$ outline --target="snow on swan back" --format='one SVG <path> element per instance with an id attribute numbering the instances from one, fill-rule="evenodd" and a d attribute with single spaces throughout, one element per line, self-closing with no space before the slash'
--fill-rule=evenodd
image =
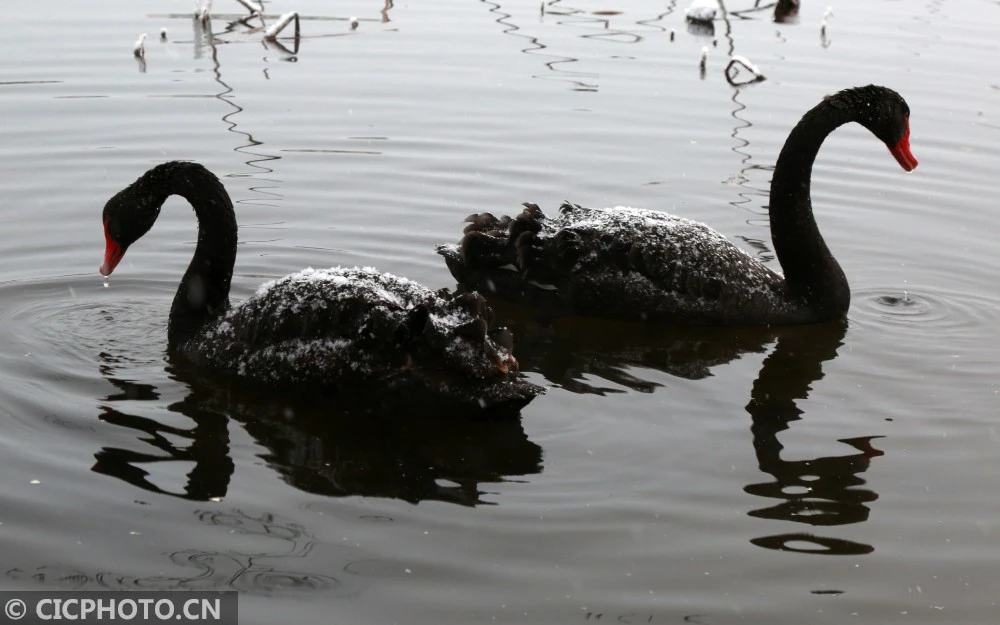
<path id="1" fill-rule="evenodd" d="M 191 262 L 180 283 L 170 310 L 167 341 L 170 354 L 184 359 L 207 371 L 259 387 L 296 392 L 318 392 L 375 406 L 386 403 L 413 406 L 421 402 L 441 408 L 454 407 L 476 411 L 517 410 L 542 391 L 519 377 L 509 330 L 493 327 L 493 311 L 477 293 L 455 295 L 444 290 L 433 292 L 409 280 L 367 268 L 308 269 L 262 285 L 248 301 L 231 308 L 228 295 L 236 256 L 237 226 L 232 202 L 218 178 L 198 163 L 170 162 L 155 166 L 109 200 L 102 213 L 107 247 L 100 272 L 107 277 L 121 260 L 127 248 L 151 229 L 167 196 L 178 194 L 193 206 L 199 225 L 198 242 Z"/>
<path id="2" fill-rule="evenodd" d="M 845 275 L 825 244 L 813 216 L 809 187 L 812 165 L 823 141 L 836 128 L 848 122 L 860 123 L 886 144 L 898 163 L 908 172 L 918 165 L 909 148 L 909 108 L 901 96 L 891 89 L 873 85 L 845 90 L 828 97 L 805 114 L 788 136 L 777 161 L 772 179 L 769 207 L 773 246 L 785 275 L 773 271 L 704 224 L 654 211 L 623 207 L 595 209 L 564 202 L 558 214 L 548 218 L 536 204 L 527 203 L 519 216 L 498 218 L 490 213 L 470 215 L 460 244 L 438 247 L 454 277 L 464 286 L 563 313 L 707 325 L 811 324 L 845 316 L 851 295 Z"/>

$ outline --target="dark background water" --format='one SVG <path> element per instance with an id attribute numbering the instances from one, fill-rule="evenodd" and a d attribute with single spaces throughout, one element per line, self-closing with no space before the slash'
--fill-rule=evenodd
<path id="1" fill-rule="evenodd" d="M 218 0 L 208 29 L 194 24 L 189 0 L 84 3 L 7 1 L 2 8 L 0 238 L 0 588 L 240 589 L 243 622 L 466 623 L 485 621 L 540 623 L 982 623 L 996 620 L 998 541 L 998 334 L 996 177 L 1000 139 L 999 4 L 984 0 L 909 2 L 837 0 L 824 37 L 819 25 L 827 5 L 804 0 L 797 22 L 774 23 L 770 6 L 728 2 L 712 36 L 687 32 L 683 2 L 622 4 L 534 2 L 266 3 L 268 24 L 289 9 L 302 14 L 302 40 L 264 46 L 260 30 L 231 22 L 243 8 Z M 509 305 L 497 309 L 517 330 L 517 351 L 528 377 L 549 390 L 511 423 L 349 419 L 330 406 L 299 405 L 277 397 L 237 396 L 179 378 L 164 357 L 166 314 L 177 282 L 193 251 L 195 220 L 182 200 L 171 198 L 152 232 L 131 250 L 106 289 L 96 271 L 104 248 L 99 213 L 107 198 L 155 163 L 170 159 L 200 160 L 222 178 L 236 203 L 241 229 L 233 297 L 244 299 L 263 281 L 308 266 L 371 264 L 436 288 L 454 285 L 433 245 L 457 240 L 465 214 L 516 211 L 520 202 L 647 206 L 707 222 L 773 264 L 765 210 L 771 167 L 791 125 L 826 93 L 871 82 L 892 86 L 909 100 L 917 171 L 905 176 L 880 144 L 858 127 L 844 127 L 826 141 L 814 171 L 813 195 L 820 227 L 851 281 L 854 297 L 847 325 L 767 330 L 656 329 L 576 320 L 547 321 Z M 765 82 L 734 89 L 722 76 L 728 53 L 747 55 L 769 77 Z M 132 41 L 148 32 L 145 64 L 131 57 Z M 709 48 L 706 75 L 697 70 L 702 45 Z"/>

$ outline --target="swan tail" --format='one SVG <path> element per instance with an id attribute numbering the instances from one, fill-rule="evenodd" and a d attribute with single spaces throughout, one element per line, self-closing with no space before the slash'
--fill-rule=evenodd
<path id="1" fill-rule="evenodd" d="M 523 203 L 524 209 L 513 221 L 510 228 L 510 237 L 515 253 L 516 265 L 524 279 L 539 282 L 551 282 L 551 256 L 548 240 L 538 236 L 543 228 L 543 222 L 546 218 L 540 208 L 535 203 Z"/>
<path id="2" fill-rule="evenodd" d="M 440 245 L 436 251 L 444 257 L 450 272 L 463 287 L 479 291 L 487 295 L 499 295 L 514 300 L 539 302 L 551 307 L 557 305 L 558 297 L 550 285 L 554 276 L 550 261 L 557 254 L 550 238 L 540 236 L 546 216 L 536 204 L 524 203 L 522 212 L 513 217 L 507 216 L 498 217 L 488 212 L 468 215 L 463 236 L 458 245 Z"/>
<path id="3" fill-rule="evenodd" d="M 466 218 L 468 224 L 458 250 L 465 267 L 471 271 L 487 273 L 493 277 L 493 288 L 499 288 L 502 293 L 505 289 L 495 280 L 499 276 L 503 278 L 500 282 L 528 281 L 546 284 L 557 283 L 561 271 L 567 264 L 564 259 L 573 257 L 576 249 L 575 233 L 562 233 L 554 238 L 541 236 L 546 216 L 537 204 L 525 202 L 521 213 L 512 218 L 507 216 L 499 218 L 490 213 L 473 214 Z M 484 288 L 489 292 L 497 292 L 479 282 L 459 280 L 468 286 L 474 284 L 476 288 Z"/>
<path id="4" fill-rule="evenodd" d="M 566 214 L 578 209 L 582 209 L 581 205 L 572 203 L 567 200 L 564 200 L 559 209 L 560 214 Z"/>
<path id="5" fill-rule="evenodd" d="M 472 288 L 484 288 L 483 277 L 503 268 L 516 265 L 517 254 L 514 242 L 518 234 L 530 229 L 541 229 L 527 223 L 527 219 L 519 216 L 515 219 L 508 216 L 498 218 L 490 212 L 469 215 L 465 220 L 467 224 L 464 229 L 462 238 L 458 245 L 446 245 L 438 246 L 437 250 L 445 259 L 451 273 L 459 283 Z M 496 292 L 490 288 L 486 288 L 487 292 Z"/>

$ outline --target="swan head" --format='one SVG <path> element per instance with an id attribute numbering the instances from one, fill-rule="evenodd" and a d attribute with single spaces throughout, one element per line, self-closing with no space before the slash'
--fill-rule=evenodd
<path id="1" fill-rule="evenodd" d="M 428 390 L 435 396 L 475 410 L 503 409 L 523 406 L 542 390 L 518 376 L 519 365 L 512 353 L 513 334 L 506 328 L 494 326 L 494 312 L 479 293 L 472 292 L 455 295 L 447 292 L 438 292 L 437 297 L 409 309 L 391 334 L 390 353 L 402 354 L 404 375 L 410 375 L 415 387 Z"/>
<path id="2" fill-rule="evenodd" d="M 492 309 L 481 295 L 475 292 L 458 295 L 444 294 L 440 300 L 411 308 L 393 334 L 393 344 L 407 355 L 407 366 L 446 383 L 457 377 L 469 378 L 490 382 L 516 374 L 520 368 L 512 353 L 512 334 L 506 328 L 494 326 Z"/>
<path id="3" fill-rule="evenodd" d="M 519 377 L 519 364 L 511 352 L 512 333 L 505 328 L 493 328 L 482 316 L 454 327 L 433 313 L 419 336 L 409 336 L 409 345 L 403 347 L 406 357 L 405 368 L 409 370 L 416 388 L 426 389 L 442 403 L 450 403 L 479 411 L 520 409 L 543 390 Z"/>
<path id="4" fill-rule="evenodd" d="M 105 204 L 102 215 L 106 245 L 104 259 L 99 271 L 105 277 L 111 274 L 124 255 L 129 246 L 148 232 L 157 218 L 167 195 L 151 193 L 148 177 L 153 170 L 116 194 Z"/>
<path id="5" fill-rule="evenodd" d="M 909 172 L 916 168 L 918 162 L 911 152 L 909 142 L 910 130 L 909 121 L 910 109 L 902 96 L 895 91 L 886 87 L 867 85 L 869 86 L 845 90 L 836 95 L 832 99 L 843 100 L 856 111 L 858 121 L 879 139 L 885 143 L 894 157 L 903 169 Z"/>

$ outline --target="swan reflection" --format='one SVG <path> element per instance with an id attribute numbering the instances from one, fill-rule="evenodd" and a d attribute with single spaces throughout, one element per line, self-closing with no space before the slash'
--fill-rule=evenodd
<path id="1" fill-rule="evenodd" d="M 260 457 L 291 486 L 313 494 L 337 497 L 357 495 L 396 498 L 413 503 L 434 500 L 469 506 L 490 503 L 482 486 L 542 471 L 542 448 L 528 439 L 519 419 L 476 420 L 460 414 L 440 413 L 419 415 L 382 411 L 359 415 L 359 409 L 221 387 L 213 381 L 199 379 L 198 373 L 173 366 L 170 373 L 191 384 L 185 399 L 167 405 L 167 411 L 187 418 L 194 425 L 182 427 L 163 423 L 161 419 L 135 414 L 136 400 L 158 400 L 159 394 L 153 386 L 116 378 L 114 362 L 104 362 L 101 374 L 120 391 L 102 397 L 100 420 L 138 432 L 139 449 L 106 446 L 96 453 L 93 471 L 114 477 L 147 491 L 200 501 L 224 497 L 235 469 L 229 442 L 229 422 L 239 423 L 265 451 Z M 158 483 L 149 473 L 159 463 L 190 465 L 182 488 L 172 490 Z"/>
<path id="2" fill-rule="evenodd" d="M 792 460 L 783 457 L 778 435 L 804 415 L 798 403 L 806 400 L 815 383 L 823 378 L 823 365 L 835 359 L 848 328 L 845 322 L 783 328 L 676 328 L 579 318 L 559 318 L 540 321 L 531 309 L 493 300 L 498 316 L 505 319 L 518 337 L 519 357 L 524 371 L 538 371 L 552 384 L 574 393 L 604 394 L 621 392 L 621 387 L 644 393 L 656 392 L 662 384 L 641 377 L 643 370 L 654 370 L 694 381 L 712 376 L 711 370 L 748 354 L 764 352 L 774 343 L 754 382 L 746 410 L 751 418 L 752 443 L 760 471 L 773 479 L 746 485 L 743 490 L 768 502 L 747 513 L 752 517 L 826 528 L 865 522 L 870 512 L 869 505 L 879 498 L 860 475 L 867 471 L 872 459 L 883 454 L 871 444 L 875 436 L 838 439 L 857 451 L 844 456 L 822 456 Z M 875 550 L 872 545 L 800 531 L 752 538 L 751 543 L 769 549 L 836 555 L 865 554 Z"/>
<path id="3" fill-rule="evenodd" d="M 874 491 L 864 488 L 865 480 L 859 476 L 868 469 L 873 458 L 884 454 L 872 446 L 873 437 L 844 438 L 838 441 L 853 447 L 858 453 L 840 456 L 825 456 L 796 460 L 782 459 L 783 445 L 776 439 L 779 433 L 789 428 L 789 423 L 801 419 L 803 411 L 796 403 L 806 399 L 814 383 L 823 377 L 822 364 L 834 359 L 846 332 L 846 324 L 836 323 L 812 327 L 794 328 L 779 337 L 774 350 L 765 360 L 751 392 L 751 399 L 746 408 L 752 419 L 753 444 L 760 470 L 773 477 L 773 481 L 747 485 L 744 489 L 746 493 L 780 502 L 748 513 L 753 517 L 786 521 L 820 527 L 854 524 L 866 521 L 870 511 L 868 505 L 879 497 Z M 820 536 L 809 533 L 794 532 L 756 538 L 751 541 L 756 545 L 777 550 L 834 555 L 857 555 L 873 552 L 873 546 L 843 539 Z"/>
<path id="4" fill-rule="evenodd" d="M 186 418 L 192 425 L 171 425 L 162 417 L 140 415 L 144 402 L 154 409 L 162 405 L 161 392 L 154 386 L 118 378 L 121 362 L 105 352 L 100 372 L 116 389 L 101 399 L 101 420 L 136 431 L 138 445 L 126 447 L 107 446 L 96 452 L 93 470 L 150 491 L 196 501 L 224 497 L 235 469 L 230 446 L 229 424 L 238 423 L 264 450 L 260 457 L 287 483 L 305 492 L 334 497 L 356 495 L 395 498 L 410 502 L 433 500 L 473 506 L 491 503 L 484 485 L 539 473 L 542 467 L 542 448 L 529 440 L 519 420 L 471 421 L 452 414 L 413 419 L 404 414 L 361 415 L 329 406 L 295 402 L 214 386 L 197 378 L 195 373 L 171 366 L 170 374 L 190 385 L 186 397 L 167 406 L 169 412 Z M 869 437 L 841 438 L 855 453 L 790 459 L 778 436 L 804 415 L 801 404 L 824 374 L 823 367 L 837 356 L 848 326 L 841 322 L 791 328 L 669 328 L 577 318 L 539 320 L 535 311 L 498 301 L 496 311 L 519 337 L 519 353 L 524 371 L 538 372 L 553 385 L 574 393 L 661 392 L 659 381 L 643 378 L 643 370 L 662 372 L 693 381 L 712 376 L 712 370 L 746 355 L 771 349 L 754 381 L 746 409 L 751 418 L 751 441 L 763 479 L 755 478 L 742 489 L 760 500 L 747 515 L 774 522 L 776 531 L 749 540 L 766 549 L 835 555 L 871 553 L 874 546 L 830 535 L 831 528 L 865 522 L 878 496 L 862 478 L 873 458 L 882 455 Z M 154 475 L 158 462 L 186 468 L 182 488 L 168 489 Z M 803 530 L 783 531 L 787 523 L 804 525 Z"/>

